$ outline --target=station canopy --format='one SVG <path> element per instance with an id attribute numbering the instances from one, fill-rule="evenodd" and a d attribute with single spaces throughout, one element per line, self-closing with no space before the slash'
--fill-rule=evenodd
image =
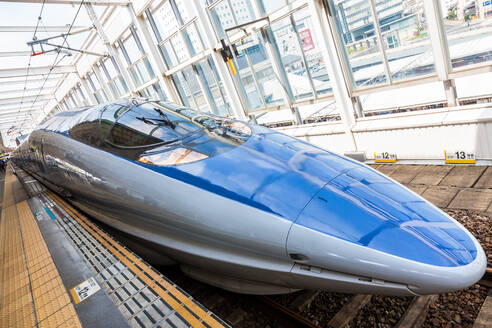
<path id="1" fill-rule="evenodd" d="M 25 1 L 13 0 L 0 0 L 0 130 L 3 141 L 14 140 L 17 136 L 28 133 L 42 120 L 57 101 L 55 92 L 62 82 L 72 74 L 77 74 L 76 64 L 87 45 L 96 32 L 84 6 L 87 2 L 93 4 L 97 16 L 102 17 L 109 8 L 111 1 L 47 0 L 29 0 Z"/>

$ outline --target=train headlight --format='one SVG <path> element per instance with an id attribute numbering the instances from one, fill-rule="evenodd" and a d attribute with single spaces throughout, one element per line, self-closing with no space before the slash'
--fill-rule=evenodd
<path id="1" fill-rule="evenodd" d="M 168 166 L 182 164 L 190 163 L 194 162 L 208 158 L 208 155 L 188 149 L 180 147 L 176 149 L 165 152 L 154 154 L 143 155 L 139 157 L 138 161 L 142 163 L 153 165 L 162 166 Z"/>

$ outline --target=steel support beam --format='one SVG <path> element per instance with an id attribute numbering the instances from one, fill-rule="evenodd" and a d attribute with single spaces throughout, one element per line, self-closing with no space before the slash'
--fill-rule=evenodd
<path id="1" fill-rule="evenodd" d="M 7 51 L 5 52 L 0 52 L 0 57 L 13 57 L 26 56 L 30 56 L 31 54 L 31 52 L 29 51 Z M 52 54 L 51 52 L 50 54 Z"/>
<path id="2" fill-rule="evenodd" d="M 51 74 L 76 73 L 76 68 L 72 65 L 64 65 L 60 66 L 56 66 L 52 68 L 51 66 L 35 67 L 31 67 L 28 72 L 27 67 L 21 68 L 16 68 L 0 69 L 0 78 L 16 77 L 20 77 L 25 76 L 29 73 L 29 76 L 42 75 L 48 74 L 51 69 Z"/>
<path id="3" fill-rule="evenodd" d="M 20 111 L 26 110 L 27 111 L 31 111 L 31 107 L 33 111 L 34 110 L 37 110 L 43 107 L 40 105 L 32 106 L 30 103 L 29 105 L 25 105 L 21 106 L 17 105 L 13 106 L 0 106 L 0 114 L 7 112 L 16 113 Z"/>
<path id="4" fill-rule="evenodd" d="M 36 26 L 0 26 L 0 33 L 23 33 L 25 32 L 32 33 L 36 30 Z M 69 24 L 65 26 L 43 26 L 42 30 L 43 32 L 58 33 L 67 33 L 70 27 Z M 75 33 L 81 30 L 88 30 L 93 27 L 81 26 L 73 26 L 70 33 Z"/>
<path id="5" fill-rule="evenodd" d="M 448 44 L 443 24 L 441 18 L 441 7 L 438 0 L 429 0 L 424 2 L 424 9 L 432 47 L 434 62 L 437 74 L 439 78 L 443 83 L 448 104 L 448 106 L 457 106 L 457 98 L 454 80 L 449 79 L 449 74 L 452 70 Z"/>
<path id="6" fill-rule="evenodd" d="M 225 63 L 221 55 L 217 52 L 213 50 L 212 58 L 216 67 L 226 93 L 228 96 L 232 110 L 236 118 L 241 120 L 245 120 L 247 116 L 247 109 L 246 105 L 241 98 L 240 93 L 235 83 L 234 78 L 228 67 Z M 192 4 L 195 8 L 198 18 L 197 23 L 199 30 L 204 32 L 204 41 L 207 48 L 214 49 L 216 41 L 213 29 L 212 28 L 208 21 L 208 15 L 203 3 L 192 1 Z"/>
<path id="7" fill-rule="evenodd" d="M 19 122 L 27 119 L 31 119 L 31 117 L 30 115 L 26 115 L 24 116 L 13 118 L 6 120 L 0 120 L 0 125 L 9 124 L 9 125 L 12 124 L 19 123 L 21 123 Z"/>
<path id="8" fill-rule="evenodd" d="M 25 97 L 23 99 L 20 97 L 10 98 L 0 99 L 0 105 L 12 105 L 19 104 L 34 103 L 34 101 L 39 102 L 37 101 L 41 102 L 47 100 L 54 99 L 54 96 L 51 94 L 40 94 L 39 97 L 35 96 L 31 96 Z"/>
<path id="9" fill-rule="evenodd" d="M 31 92 L 36 92 L 35 94 L 43 90 L 49 91 L 49 92 L 53 91 L 53 87 L 42 87 L 44 88 L 38 87 L 40 88 L 26 88 L 26 90 L 23 89 L 7 90 L 4 91 L 0 89 L 0 99 L 7 97 L 7 98 L 11 98 L 15 96 L 22 96 Z"/>
<path id="10" fill-rule="evenodd" d="M 26 80 L 24 79 L 20 79 L 16 81 L 12 81 L 8 80 L 3 82 L 1 78 L 0 80 L 0 88 L 3 86 L 9 86 L 20 85 L 24 86 L 26 82 Z M 28 86 L 30 84 L 39 83 L 41 84 L 45 82 L 45 78 L 29 78 L 27 82 Z M 46 83 L 48 83 L 56 81 L 60 81 L 60 77 L 55 77 L 51 78 L 51 77 L 46 80 Z"/>
<path id="11" fill-rule="evenodd" d="M 0 117 L 5 116 L 14 116 L 18 114 L 35 113 L 42 112 L 42 108 L 40 107 L 34 107 L 36 108 L 25 110 L 11 110 L 7 111 L 0 109 Z"/>
<path id="12" fill-rule="evenodd" d="M 319 46 L 322 51 L 323 58 L 332 84 L 336 104 L 340 114 L 346 136 L 348 147 L 347 151 L 356 151 L 357 149 L 352 129 L 355 124 L 354 108 L 348 88 L 350 81 L 346 81 L 343 71 L 343 59 L 338 51 L 335 34 L 336 32 L 328 19 L 328 15 L 331 15 L 331 11 L 324 7 L 324 0 L 308 0 L 308 5 L 313 21 L 313 27 L 318 37 Z"/>
<path id="13" fill-rule="evenodd" d="M 84 0 L 83 3 L 88 4 L 100 6 L 124 6 L 128 5 L 129 1 L 119 0 Z M 45 0 L 45 3 L 50 4 L 64 4 L 77 5 L 83 2 L 80 0 Z M 0 0 L 0 2 L 23 3 L 43 3 L 43 0 Z"/>

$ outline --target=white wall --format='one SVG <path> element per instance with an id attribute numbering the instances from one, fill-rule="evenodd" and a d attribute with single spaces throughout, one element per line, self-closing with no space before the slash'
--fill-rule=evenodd
<path id="1" fill-rule="evenodd" d="M 374 152 L 383 152 L 396 153 L 398 160 L 408 160 L 439 161 L 444 159 L 444 150 L 462 150 L 475 153 L 477 160 L 485 160 L 481 163 L 492 162 L 492 106 L 487 107 L 483 105 L 466 106 L 370 117 L 357 120 L 356 124 L 352 129 L 358 151 L 364 151 L 369 160 L 374 159 Z M 293 126 L 278 128 L 278 131 L 303 139 L 329 150 L 342 154 L 347 150 L 347 137 L 344 133 L 341 122 L 329 122 L 298 126 Z"/>

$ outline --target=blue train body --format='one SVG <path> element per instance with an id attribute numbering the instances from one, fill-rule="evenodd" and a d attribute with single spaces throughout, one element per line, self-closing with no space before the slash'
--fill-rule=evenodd
<path id="1" fill-rule="evenodd" d="M 367 166 L 296 139 L 263 127 L 200 113 L 171 104 L 122 102 L 56 116 L 36 130 L 16 152 L 15 161 L 40 179 L 69 193 L 72 202 L 104 222 L 148 242 L 167 262 L 180 264 L 184 272 L 195 278 L 233 291 L 261 294 L 283 293 L 306 288 L 317 288 L 348 292 L 361 292 L 402 295 L 438 293 L 459 289 L 475 283 L 483 274 L 486 265 L 484 252 L 474 237 L 456 221 L 408 189 Z"/>

